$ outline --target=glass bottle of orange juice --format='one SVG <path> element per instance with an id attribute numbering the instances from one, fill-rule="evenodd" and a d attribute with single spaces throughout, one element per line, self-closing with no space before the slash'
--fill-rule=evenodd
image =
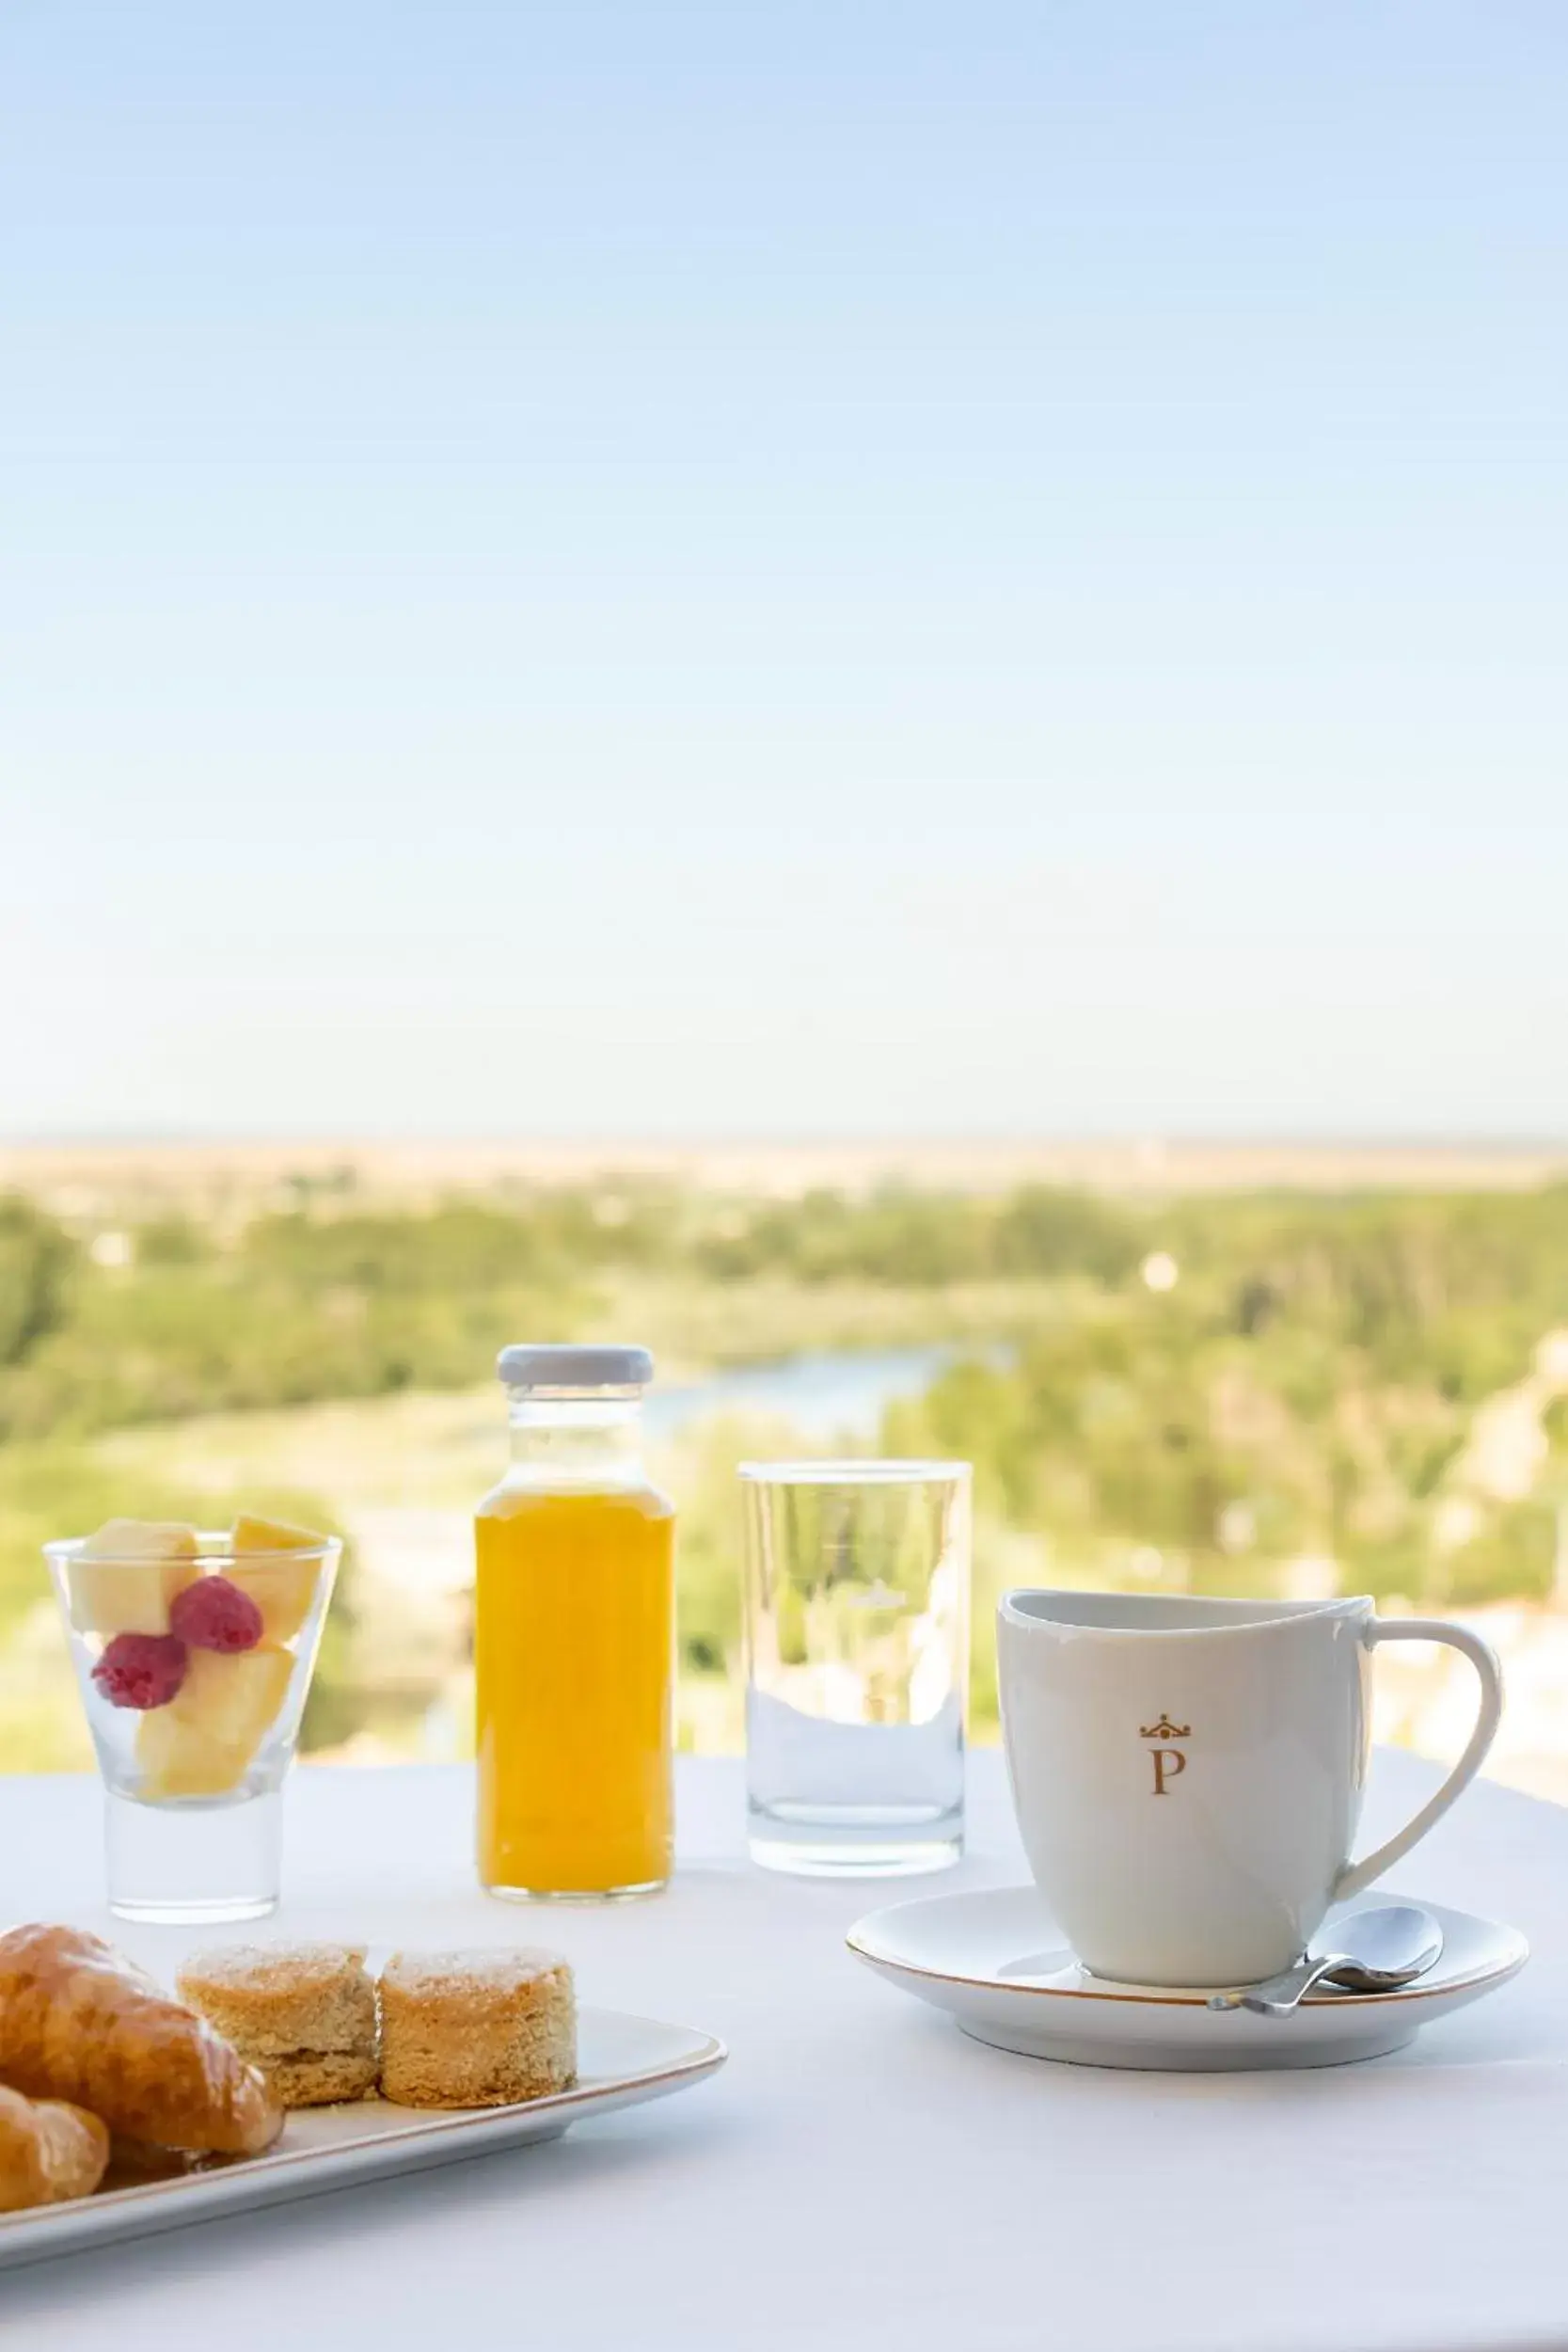
<path id="1" fill-rule="evenodd" d="M 673 1828 L 673 1504 L 653 1486 L 641 1460 L 640 1412 L 653 1360 L 641 1347 L 508 1346 L 498 1360 L 510 1406 L 512 1467 L 477 1510 L 475 1627 L 479 1875 L 489 1891 L 517 1898 L 625 1897 L 657 1890 L 671 1873 Z"/>

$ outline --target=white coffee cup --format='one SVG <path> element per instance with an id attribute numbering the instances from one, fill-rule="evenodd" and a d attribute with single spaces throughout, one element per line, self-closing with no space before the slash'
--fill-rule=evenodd
<path id="1" fill-rule="evenodd" d="M 1332 1901 L 1360 1891 L 1407 1852 L 1448 1810 L 1479 1770 L 1498 1726 L 1502 1703 L 1500 1668 L 1489 1646 L 1461 1627 L 1431 1618 L 1378 1619 L 1368 1597 L 1318 1605 L 1018 1589 L 999 1604 L 999 1676 L 1005 1743 L 1016 1810 L 1032 1873 L 1080 1961 L 1094 1974 L 1119 1981 L 1212 1988 L 1256 1981 L 1291 1965 L 1305 1949 Z M 1369 1763 L 1371 1649 L 1391 1640 L 1444 1642 L 1465 1654 L 1481 1677 L 1481 1711 L 1471 1740 L 1445 1784 L 1399 1834 L 1358 1863 L 1351 1860 Z"/>

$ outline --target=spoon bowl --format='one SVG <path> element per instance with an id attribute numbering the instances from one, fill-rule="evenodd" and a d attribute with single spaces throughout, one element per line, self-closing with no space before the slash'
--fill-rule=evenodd
<path id="1" fill-rule="evenodd" d="M 1374 1994 L 1400 1989 L 1415 1981 L 1434 1964 L 1444 1947 L 1442 1931 L 1433 1915 L 1419 1905 L 1386 1904 L 1349 1914 L 1332 1925 L 1335 1949 L 1307 1956 L 1291 1969 L 1260 1984 L 1211 1997 L 1208 2006 L 1214 2010 L 1242 2007 L 1268 2016 L 1289 2015 L 1317 1984 L 1326 1981 L 1354 1992 Z"/>

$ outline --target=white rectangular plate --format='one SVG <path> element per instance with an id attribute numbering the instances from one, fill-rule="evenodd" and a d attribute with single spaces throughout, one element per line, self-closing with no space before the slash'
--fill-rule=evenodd
<path id="1" fill-rule="evenodd" d="M 411 2109 L 374 2100 L 291 2112 L 278 2143 L 263 2155 L 224 2163 L 207 2171 L 0 2217 L 0 2269 L 89 2247 L 157 2233 L 211 2218 L 560 2136 L 579 2122 L 672 2094 L 714 2074 L 727 2056 L 721 2042 L 689 2028 L 605 2009 L 585 2008 L 578 2014 L 579 2074 L 574 2089 L 528 2103 L 480 2110 Z"/>

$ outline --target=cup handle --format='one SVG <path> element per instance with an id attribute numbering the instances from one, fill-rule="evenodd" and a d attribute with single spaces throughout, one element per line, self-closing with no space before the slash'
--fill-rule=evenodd
<path id="1" fill-rule="evenodd" d="M 1501 1667 L 1494 1651 L 1483 1640 L 1463 1628 L 1443 1620 L 1413 1617 L 1386 1620 L 1373 1617 L 1367 1626 L 1363 1637 L 1370 1645 L 1391 1641 L 1430 1641 L 1449 1645 L 1462 1652 L 1474 1666 L 1481 1688 L 1477 1724 L 1462 1755 L 1443 1785 L 1401 1831 L 1361 1861 L 1347 1863 L 1334 1885 L 1334 1900 L 1359 1893 L 1408 1852 L 1452 1805 L 1476 1774 L 1490 1749 L 1500 1722 L 1503 1701 Z"/>

